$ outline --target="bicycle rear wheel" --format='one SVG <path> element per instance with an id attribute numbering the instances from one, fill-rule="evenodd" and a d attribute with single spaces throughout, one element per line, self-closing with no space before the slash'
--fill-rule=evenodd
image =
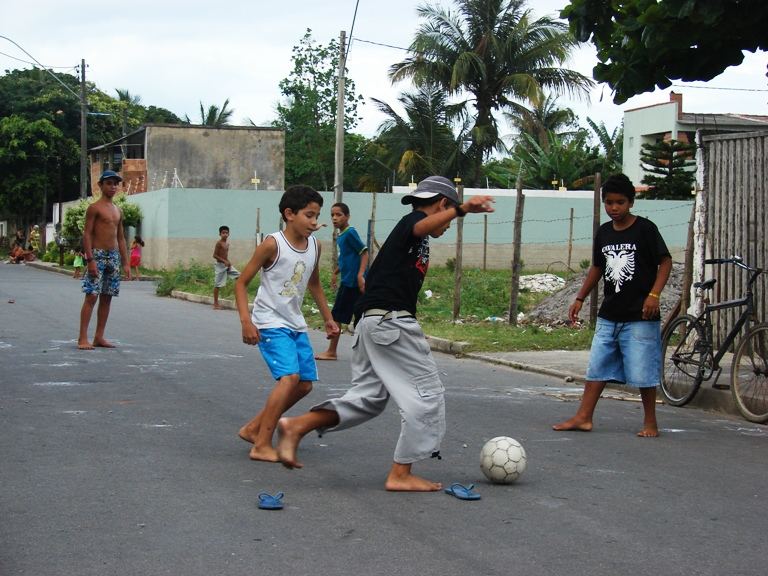
<path id="1" fill-rule="evenodd" d="M 731 376 L 731 391 L 735 403 L 744 418 L 752 422 L 761 423 L 768 423 L 768 324 L 763 323 L 753 326 L 741 341 L 734 355 Z"/>
<path id="2" fill-rule="evenodd" d="M 706 355 L 706 346 L 702 327 L 692 316 L 683 315 L 673 321 L 663 335 L 662 344 L 663 361 L 661 379 L 661 391 L 667 403 L 676 406 L 682 406 L 686 404 L 693 398 L 701 384 L 704 362 Z"/>

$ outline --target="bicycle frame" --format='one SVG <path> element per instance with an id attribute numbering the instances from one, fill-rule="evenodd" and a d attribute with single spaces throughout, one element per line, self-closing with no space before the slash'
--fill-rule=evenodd
<path id="1" fill-rule="evenodd" d="M 704 262 L 710 264 L 716 264 L 731 263 L 752 273 L 747 283 L 745 297 L 712 304 L 706 304 L 701 314 L 696 317 L 696 321 L 704 326 L 705 334 L 709 351 L 712 355 L 712 371 L 707 377 L 703 380 L 709 380 L 715 371 L 720 371 L 720 362 L 754 312 L 754 297 L 752 287 L 762 270 L 758 268 L 753 268 L 743 263 L 739 257 L 723 259 L 709 259 Z M 744 307 L 735 324 L 723 340 L 714 354 L 712 314 L 721 310 Z M 700 366 L 702 373 L 705 366 Z"/>

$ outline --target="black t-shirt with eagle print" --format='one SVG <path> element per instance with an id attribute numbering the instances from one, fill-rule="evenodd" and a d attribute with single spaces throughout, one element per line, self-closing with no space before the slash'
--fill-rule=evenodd
<path id="1" fill-rule="evenodd" d="M 601 318 L 616 322 L 643 321 L 642 313 L 643 304 L 656 279 L 659 265 L 663 258 L 670 256 L 668 249 L 655 224 L 646 218 L 636 216 L 635 222 L 626 229 L 619 231 L 614 230 L 612 221 L 603 224 L 599 229 L 594 240 L 593 249 L 593 264 L 601 269 L 604 283 L 604 298 L 598 314 Z"/>

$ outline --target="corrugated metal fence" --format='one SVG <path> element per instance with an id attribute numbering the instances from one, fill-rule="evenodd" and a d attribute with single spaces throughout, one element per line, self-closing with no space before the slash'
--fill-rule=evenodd
<path id="1" fill-rule="evenodd" d="M 765 269 L 768 264 L 768 244 L 765 239 L 768 228 L 768 131 L 706 136 L 701 137 L 702 196 L 703 204 L 701 213 L 704 217 L 705 254 L 697 254 L 702 266 L 704 258 L 727 257 L 733 255 L 740 255 L 748 265 Z M 743 295 L 747 280 L 746 272 L 732 265 L 707 266 L 704 276 L 718 278 L 711 301 L 716 302 L 739 298 Z M 755 288 L 756 315 L 758 320 L 768 320 L 766 305 L 766 289 L 768 285 L 768 271 L 758 279 Z M 719 313 L 715 323 L 715 341 L 721 341 L 733 325 L 741 310 L 731 309 Z"/>

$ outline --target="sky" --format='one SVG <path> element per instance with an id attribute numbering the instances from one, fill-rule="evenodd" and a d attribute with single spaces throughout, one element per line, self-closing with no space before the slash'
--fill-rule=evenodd
<path id="1" fill-rule="evenodd" d="M 0 37 L 0 71 L 29 67 L 30 58 L 6 37 L 14 41 L 39 62 L 57 71 L 75 73 L 73 67 L 86 59 L 86 77 L 105 93 L 116 96 L 115 89 L 126 89 L 142 98 L 142 104 L 167 108 L 179 116 L 198 121 L 200 104 L 221 106 L 227 98 L 234 111 L 231 124 L 247 124 L 249 119 L 261 126 L 270 124 L 281 96 L 278 84 L 291 73 L 291 53 L 309 27 L 317 43 L 326 45 L 343 31 L 354 37 L 347 60 L 348 76 L 354 80 L 357 93 L 367 100 L 359 111 L 362 118 L 354 132 L 373 137 L 384 118 L 367 99 L 378 98 L 398 109 L 397 97 L 411 87 L 406 81 L 393 86 L 387 76 L 389 66 L 403 58 L 419 24 L 416 9 L 424 0 L 293 0 L 286 2 L 258 0 L 226 0 L 220 3 L 191 0 L 134 0 L 120 5 L 90 0 L 5 0 L 0 3 Z M 707 82 L 684 84 L 639 95 L 618 106 L 613 104 L 610 87 L 598 84 L 586 100 L 559 99 L 560 106 L 573 108 L 584 126 L 588 117 L 612 130 L 620 125 L 624 110 L 668 101 L 670 89 L 683 93 L 685 112 L 768 114 L 768 84 L 765 77 L 768 53 L 746 54 L 744 63 Z M 567 65 L 589 77 L 597 60 L 592 44 L 583 44 Z M 537 16 L 557 15 L 567 0 L 529 0 L 529 6 Z M 452 0 L 431 0 L 448 6 Z M 357 14 L 352 28 L 356 4 Z"/>

